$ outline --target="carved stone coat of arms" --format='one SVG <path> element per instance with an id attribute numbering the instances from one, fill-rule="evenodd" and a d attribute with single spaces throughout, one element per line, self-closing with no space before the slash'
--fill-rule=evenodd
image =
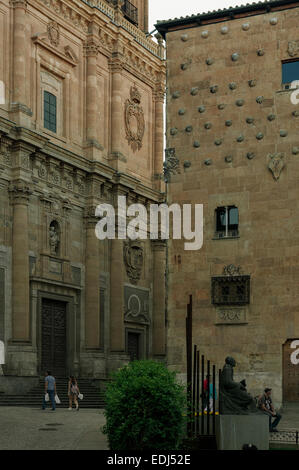
<path id="1" fill-rule="evenodd" d="M 141 245 L 138 241 L 127 241 L 124 245 L 124 261 L 127 273 L 131 283 L 136 285 L 140 279 L 142 271 L 144 255 L 143 249 Z"/>
<path id="2" fill-rule="evenodd" d="M 273 178 L 277 181 L 280 177 L 282 171 L 285 166 L 284 158 L 284 154 L 282 153 L 277 153 L 273 154 L 270 154 L 269 157 L 270 160 L 268 166 L 269 170 L 273 173 Z"/>
<path id="3" fill-rule="evenodd" d="M 288 53 L 290 57 L 295 57 L 299 55 L 299 40 L 293 40 L 288 43 Z"/>
<path id="4" fill-rule="evenodd" d="M 130 146 L 134 152 L 141 149 L 142 145 L 142 141 L 144 136 L 145 128 L 144 112 L 142 106 L 140 105 L 141 101 L 141 95 L 136 86 L 132 86 L 130 92 L 130 99 L 127 99 L 125 105 L 125 123 L 126 137 Z"/>

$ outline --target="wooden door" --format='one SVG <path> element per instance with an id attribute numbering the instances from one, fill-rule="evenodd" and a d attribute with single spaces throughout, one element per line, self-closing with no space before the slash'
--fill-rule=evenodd
<path id="1" fill-rule="evenodd" d="M 42 369 L 42 373 L 47 370 L 50 370 L 55 377 L 66 377 L 66 355 L 67 350 L 66 345 L 66 303 L 48 299 L 43 299 L 42 306 Z"/>
<path id="2" fill-rule="evenodd" d="M 140 333 L 129 332 L 128 335 L 128 353 L 130 356 L 130 360 L 132 361 L 139 360 L 140 358 Z"/>

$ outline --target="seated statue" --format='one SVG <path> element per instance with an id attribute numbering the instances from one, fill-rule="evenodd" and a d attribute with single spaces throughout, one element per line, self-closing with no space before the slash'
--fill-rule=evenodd
<path id="1" fill-rule="evenodd" d="M 253 413 L 258 411 L 256 405 L 254 398 L 247 392 L 245 379 L 239 383 L 234 381 L 233 376 L 233 369 L 237 362 L 231 357 L 227 357 L 222 371 L 220 377 L 220 414 L 234 414 L 239 415 Z"/>

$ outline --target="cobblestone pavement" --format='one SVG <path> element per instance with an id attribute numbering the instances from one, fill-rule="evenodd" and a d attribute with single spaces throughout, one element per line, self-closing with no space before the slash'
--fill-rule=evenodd
<path id="1" fill-rule="evenodd" d="M 105 423 L 105 419 L 102 410 L 91 410 L 69 411 L 66 409 L 58 409 L 54 412 L 49 409 L 44 410 L 35 408 L 7 407 L 0 407 L 0 450 L 107 450 L 108 448 L 106 437 L 102 434 L 101 429 Z"/>
<path id="2" fill-rule="evenodd" d="M 281 411 L 282 419 L 278 426 L 278 429 L 284 430 L 295 429 L 299 431 L 299 403 L 287 403 L 282 409 Z"/>

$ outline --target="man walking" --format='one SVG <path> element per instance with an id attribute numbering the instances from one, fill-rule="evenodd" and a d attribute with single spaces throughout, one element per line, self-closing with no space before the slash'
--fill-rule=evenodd
<path id="1" fill-rule="evenodd" d="M 260 397 L 259 402 L 259 409 L 269 416 L 269 431 L 272 432 L 279 432 L 276 428 L 282 417 L 280 414 L 275 411 L 272 401 L 271 397 L 271 393 L 272 389 L 268 388 L 264 389 L 264 394 Z M 275 418 L 273 422 L 272 424 L 272 418 Z"/>
<path id="2" fill-rule="evenodd" d="M 47 371 L 45 375 L 45 384 L 44 393 L 43 404 L 42 408 L 44 411 L 46 407 L 46 403 L 45 396 L 48 393 L 52 406 L 52 411 L 56 410 L 55 398 L 56 392 L 56 381 L 54 377 L 52 376 L 51 371 Z"/>

